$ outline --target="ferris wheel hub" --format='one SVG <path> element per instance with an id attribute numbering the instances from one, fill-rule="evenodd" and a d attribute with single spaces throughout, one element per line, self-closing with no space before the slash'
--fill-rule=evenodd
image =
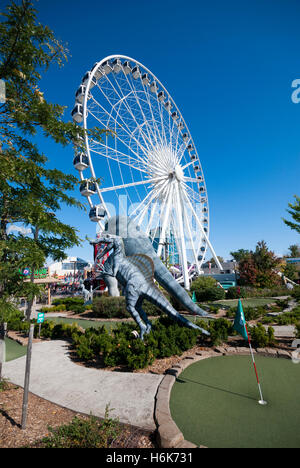
<path id="1" fill-rule="evenodd" d="M 174 171 L 176 179 L 180 182 L 184 179 L 184 173 L 182 168 L 181 165 L 177 165 L 175 168 L 175 171 Z"/>

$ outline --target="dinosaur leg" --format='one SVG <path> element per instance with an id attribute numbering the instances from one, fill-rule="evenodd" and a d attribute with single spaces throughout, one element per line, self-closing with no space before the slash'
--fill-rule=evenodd
<path id="1" fill-rule="evenodd" d="M 142 318 L 146 325 L 146 332 L 144 333 L 149 334 L 150 332 L 152 327 L 152 323 L 151 322 L 148 318 L 145 312 L 142 307 L 143 298 L 139 298 L 139 299 L 136 305 L 136 309 Z"/>
<path id="2" fill-rule="evenodd" d="M 140 329 L 140 339 L 143 340 L 143 337 L 146 331 L 147 331 L 147 327 L 143 322 L 141 318 L 139 313 L 136 308 L 136 305 L 139 300 L 139 296 L 134 287 L 134 286 L 129 283 L 128 283 L 125 289 L 126 305 L 126 307 L 128 311 L 134 319 L 138 325 Z"/>

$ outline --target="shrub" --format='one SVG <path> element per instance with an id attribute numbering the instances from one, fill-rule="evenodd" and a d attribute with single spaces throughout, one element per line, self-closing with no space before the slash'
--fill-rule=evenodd
<path id="1" fill-rule="evenodd" d="M 143 368 L 153 363 L 155 358 L 169 357 L 175 354 L 180 355 L 184 351 L 193 347 L 196 343 L 198 334 L 197 330 L 193 330 L 183 327 L 166 317 L 162 317 L 154 323 L 151 333 L 145 337 L 143 341 L 133 338 L 132 331 L 136 329 L 136 325 L 131 322 L 119 324 L 110 335 L 103 326 L 99 329 L 90 328 L 86 330 L 84 335 L 72 337 L 77 354 L 80 359 L 89 360 L 101 357 L 105 366 L 115 366 L 122 365 L 126 366 L 130 369 L 136 369 Z"/>
<path id="2" fill-rule="evenodd" d="M 217 286 L 217 282 L 213 277 L 207 276 L 199 276 L 192 282 L 191 286 L 191 290 L 192 292 L 204 288 L 216 287 Z"/>
<path id="3" fill-rule="evenodd" d="M 300 338 L 300 321 L 296 323 L 296 338 Z"/>
<path id="4" fill-rule="evenodd" d="M 266 315 L 267 311 L 266 310 L 263 306 L 259 306 L 255 307 L 245 307 L 243 308 L 246 321 L 253 320 L 255 320 Z M 234 318 L 236 314 L 237 308 L 235 307 L 231 307 L 228 311 L 227 309 L 226 316 L 229 318 Z"/>
<path id="5" fill-rule="evenodd" d="M 224 299 L 226 295 L 225 291 L 223 288 L 217 287 L 213 286 L 215 287 L 208 287 L 201 289 L 195 290 L 195 291 L 197 302 L 215 301 Z"/>
<path id="6" fill-rule="evenodd" d="M 273 345 L 275 341 L 274 334 L 274 329 L 270 326 L 266 331 L 264 327 L 260 322 L 256 325 L 258 326 L 250 327 L 249 332 L 251 337 L 251 341 L 255 347 L 261 348 L 262 347 L 271 346 Z"/>
<path id="7" fill-rule="evenodd" d="M 113 297 L 109 296 L 109 297 L 102 296 L 101 298 L 95 298 L 93 301 L 92 308 L 93 316 L 101 318 L 127 318 L 131 316 L 127 311 L 126 306 L 125 297 L 122 296 L 118 297 Z"/>
<path id="8" fill-rule="evenodd" d="M 66 310 L 66 306 L 63 304 L 59 305 L 51 306 L 45 306 L 40 308 L 40 311 L 44 313 L 51 312 L 57 312 L 64 311 Z"/>
<path id="9" fill-rule="evenodd" d="M 116 297 L 108 296 L 101 296 L 103 297 L 93 299 L 92 309 L 93 317 L 106 318 L 128 318 L 132 316 L 129 313 L 126 308 L 126 301 L 124 296 Z M 160 310 L 153 304 L 146 300 L 144 300 L 143 305 L 143 309 L 147 316 L 156 316 L 161 314 Z"/>
<path id="10" fill-rule="evenodd" d="M 233 332 L 233 326 L 231 322 L 223 318 L 221 318 L 217 320 L 213 320 L 209 322 L 209 329 L 211 341 L 213 345 L 218 345 L 228 340 L 228 336 L 232 334 Z"/>
<path id="11" fill-rule="evenodd" d="M 300 286 L 298 286 L 294 288 L 290 294 L 299 302 L 300 302 Z"/>
<path id="12" fill-rule="evenodd" d="M 67 340 L 72 339 L 74 334 L 83 334 L 76 323 L 72 324 L 56 324 L 51 321 L 46 321 L 41 324 L 41 329 L 40 336 L 47 339 L 63 339 Z M 39 327 L 36 326 L 34 330 L 34 336 L 36 337 L 39 331 Z"/>
<path id="13" fill-rule="evenodd" d="M 212 301 L 224 299 L 226 294 L 224 289 L 218 286 L 217 282 L 214 278 L 207 276 L 200 276 L 192 282 L 191 288 L 191 292 L 195 292 L 197 301 L 198 302 Z"/>
<path id="14" fill-rule="evenodd" d="M 113 440 L 114 440 L 121 434 L 121 427 L 118 420 L 109 417 L 109 410 L 107 405 L 104 419 L 101 420 L 91 415 L 88 419 L 76 416 L 70 424 L 64 425 L 54 429 L 50 427 L 48 429 L 51 435 L 44 437 L 38 445 L 42 448 L 109 448 Z"/>
<path id="15" fill-rule="evenodd" d="M 233 287 L 231 287 L 227 290 L 226 294 L 226 298 L 229 299 L 247 298 L 247 292 L 246 288 L 237 286 Z"/>

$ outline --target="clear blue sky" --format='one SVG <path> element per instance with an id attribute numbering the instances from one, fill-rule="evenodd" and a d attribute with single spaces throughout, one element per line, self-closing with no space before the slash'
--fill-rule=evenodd
<path id="1" fill-rule="evenodd" d="M 211 241 L 217 254 L 229 259 L 229 252 L 240 248 L 253 249 L 258 241 L 264 239 L 275 253 L 284 254 L 291 243 L 300 243 L 299 235 L 285 226 L 281 218 L 287 215 L 286 209 L 295 194 L 300 195 L 300 105 L 291 101 L 291 82 L 300 77 L 300 34 L 299 21 L 300 5 L 297 0 L 245 0 L 241 1 L 163 0 L 117 0 L 112 1 L 44 0 L 37 3 L 40 22 L 49 26 L 62 41 L 68 43 L 71 56 L 63 69 L 51 68 L 43 80 L 42 87 L 48 100 L 67 106 L 66 120 L 74 104 L 74 94 L 84 73 L 96 62 L 110 54 L 128 55 L 140 61 L 155 74 L 170 92 L 188 124 L 200 157 L 207 185 L 211 220 Z M 72 166 L 73 148 L 62 149 L 45 140 L 42 145 L 51 165 L 70 173 L 76 173 Z M 78 228 L 82 237 L 95 235 L 95 225 L 88 220 L 89 215 L 65 208 L 61 219 Z M 83 247 L 73 249 L 68 253 L 87 259 L 93 258 L 90 246 L 85 242 Z"/>

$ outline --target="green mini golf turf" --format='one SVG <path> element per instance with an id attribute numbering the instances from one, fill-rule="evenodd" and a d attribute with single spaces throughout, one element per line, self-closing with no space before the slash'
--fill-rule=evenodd
<path id="1" fill-rule="evenodd" d="M 100 327 L 104 325 L 105 327 L 108 331 L 112 329 L 117 326 L 120 322 L 114 321 L 96 321 L 84 319 L 76 319 L 60 317 L 46 317 L 47 322 L 48 321 L 52 321 L 58 324 L 60 323 L 71 324 L 76 323 L 81 327 L 85 329 L 88 328 L 92 327 L 96 328 Z"/>
<path id="2" fill-rule="evenodd" d="M 289 360 L 256 356 L 256 363 L 264 398 L 268 403 L 265 407 L 258 404 L 259 395 L 255 376 L 250 356 L 222 356 L 199 361 L 193 364 L 180 374 L 172 389 L 170 400 L 170 408 L 173 419 L 182 432 L 186 440 L 212 448 L 300 448 L 300 364 L 296 364 Z"/>
<path id="3" fill-rule="evenodd" d="M 23 346 L 13 340 L 9 339 L 10 338 L 5 338 L 5 345 L 6 347 L 5 351 L 6 361 L 10 361 L 18 358 L 21 357 L 26 354 L 27 350 L 27 346 Z"/>

